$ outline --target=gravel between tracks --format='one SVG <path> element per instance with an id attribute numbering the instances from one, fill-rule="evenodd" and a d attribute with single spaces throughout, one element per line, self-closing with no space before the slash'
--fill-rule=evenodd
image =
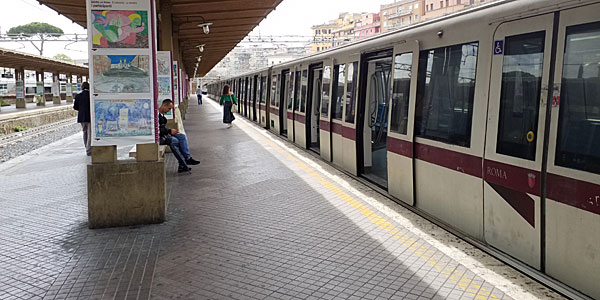
<path id="1" fill-rule="evenodd" d="M 59 126 L 53 127 L 47 130 L 30 135 L 26 135 L 25 131 L 23 138 L 7 144 L 0 144 L 0 163 L 2 163 L 39 148 L 77 133 L 81 133 L 81 125 L 77 124 L 75 118 L 73 123 L 62 124 Z"/>

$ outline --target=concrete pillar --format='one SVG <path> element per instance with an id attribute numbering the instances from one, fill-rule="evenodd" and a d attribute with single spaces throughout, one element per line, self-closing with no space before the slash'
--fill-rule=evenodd
<path id="1" fill-rule="evenodd" d="M 55 104 L 61 104 L 60 89 L 59 73 L 55 72 L 54 74 L 53 72 L 53 82 L 52 86 L 53 102 Z"/>
<path id="2" fill-rule="evenodd" d="M 44 86 L 44 72 L 45 71 L 41 70 L 40 71 L 36 71 L 36 100 L 37 106 L 46 106 L 46 102 Z M 41 90 L 38 90 L 39 84 L 40 82 L 41 84 Z"/>
<path id="3" fill-rule="evenodd" d="M 25 82 L 24 69 L 20 68 L 22 69 L 15 69 L 16 79 L 16 108 L 26 108 L 25 93 Z"/>
<path id="4" fill-rule="evenodd" d="M 73 103 L 74 98 L 73 95 L 72 81 L 73 77 L 72 74 L 67 74 L 67 78 L 66 95 L 66 102 L 69 103 Z"/>

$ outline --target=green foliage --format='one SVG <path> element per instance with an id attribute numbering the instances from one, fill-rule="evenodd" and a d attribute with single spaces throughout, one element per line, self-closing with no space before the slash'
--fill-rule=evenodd
<path id="1" fill-rule="evenodd" d="M 9 106 L 12 105 L 8 102 L 4 100 L 0 100 L 0 106 Z"/>
<path id="2" fill-rule="evenodd" d="M 17 125 L 14 129 L 15 132 L 19 132 L 27 130 L 28 128 L 23 126 Z"/>
<path id="3" fill-rule="evenodd" d="M 50 36 L 58 37 L 64 34 L 63 30 L 55 26 L 51 25 L 47 23 L 37 22 L 33 22 L 31 23 L 10 28 L 7 34 L 12 35 L 17 35 L 22 34 L 26 36 L 32 36 L 40 34 L 44 34 Z"/>
<path id="4" fill-rule="evenodd" d="M 68 56 L 64 54 L 56 54 L 53 58 L 57 60 L 68 62 L 73 62 L 73 59 L 72 59 Z"/>

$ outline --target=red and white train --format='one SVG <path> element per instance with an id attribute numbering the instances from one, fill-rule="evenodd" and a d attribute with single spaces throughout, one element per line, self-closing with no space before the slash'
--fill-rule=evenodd
<path id="1" fill-rule="evenodd" d="M 322 159 L 356 176 L 364 178 L 384 189 L 391 196 L 489 248 L 509 256 L 531 274 L 554 279 L 591 297 L 600 299 L 600 1 L 578 0 L 518 0 L 492 3 L 293 61 L 211 84 L 208 94 L 219 97 L 223 85 L 229 84 L 240 100 L 239 113 L 303 148 L 318 152 Z"/>

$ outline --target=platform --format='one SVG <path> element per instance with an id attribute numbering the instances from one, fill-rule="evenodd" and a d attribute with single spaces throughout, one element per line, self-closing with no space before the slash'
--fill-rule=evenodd
<path id="1" fill-rule="evenodd" d="M 89 161 L 78 134 L 0 165 L 0 206 L 0 299 L 354 299 L 562 299 L 558 295 L 509 267 L 377 193 L 366 186 L 298 148 L 238 117 L 231 129 L 222 124 L 219 106 L 205 98 L 204 105 L 190 105 L 185 123 L 192 155 L 203 163 L 193 167 L 192 174 L 178 174 L 172 153 L 167 156 L 168 206 L 167 222 L 161 225 L 95 230 L 87 229 L 86 165 Z"/>
<path id="2" fill-rule="evenodd" d="M 18 108 L 14 105 L 2 107 L 0 111 L 0 120 L 4 120 L 19 117 L 23 115 L 28 115 L 32 113 L 41 113 L 50 109 L 58 107 L 73 107 L 73 102 L 69 103 L 68 104 L 66 100 L 62 100 L 60 105 L 58 104 L 54 104 L 52 101 L 46 102 L 46 106 L 39 106 L 35 103 L 27 103 L 25 108 Z"/>

